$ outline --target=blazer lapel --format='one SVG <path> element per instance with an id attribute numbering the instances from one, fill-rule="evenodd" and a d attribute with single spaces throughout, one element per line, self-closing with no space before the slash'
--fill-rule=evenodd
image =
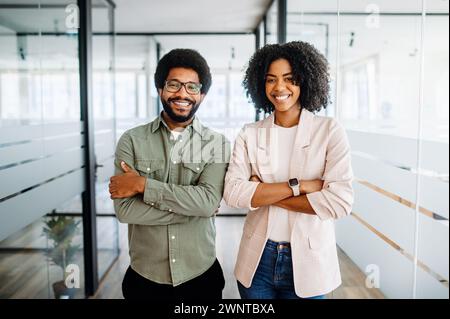
<path id="1" fill-rule="evenodd" d="M 276 132 L 274 130 L 274 114 L 272 114 L 267 118 L 266 118 L 262 124 L 258 129 L 257 134 L 257 163 L 259 171 L 261 175 L 266 183 L 270 183 L 274 182 L 275 163 L 273 161 L 272 157 L 274 150 L 275 145 L 274 140 Z"/>
<path id="2" fill-rule="evenodd" d="M 311 132 L 314 114 L 305 109 L 302 109 L 301 113 L 293 150 L 290 164 L 289 173 L 290 178 L 297 178 L 300 180 L 302 179 L 304 164 L 309 147 L 311 138 Z M 289 221 L 291 229 L 292 230 L 294 226 L 295 222 L 299 213 L 289 214 Z"/>
<path id="3" fill-rule="evenodd" d="M 301 179 L 305 158 L 306 153 L 310 144 L 312 123 L 314 116 L 312 113 L 305 109 L 302 109 L 299 122 L 298 128 L 296 134 L 295 141 L 290 164 L 289 174 L 290 178 L 297 178 Z"/>

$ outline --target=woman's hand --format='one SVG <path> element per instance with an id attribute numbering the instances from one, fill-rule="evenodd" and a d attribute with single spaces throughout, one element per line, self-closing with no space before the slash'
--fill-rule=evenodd
<path id="1" fill-rule="evenodd" d="M 252 175 L 249 180 L 249 181 L 258 182 L 262 182 L 260 179 L 257 175 Z"/>
<path id="2" fill-rule="evenodd" d="M 307 194 L 315 192 L 320 191 L 322 190 L 324 181 L 319 179 L 315 179 L 317 180 L 304 180 L 300 181 L 300 186 L 301 186 L 300 190 L 301 194 Z M 252 175 L 249 180 L 250 181 L 256 182 L 260 182 L 262 183 L 261 179 L 256 175 Z"/>
<path id="3" fill-rule="evenodd" d="M 251 200 L 251 207 L 257 208 L 264 206 L 271 205 L 281 200 L 288 198 L 292 195 L 292 191 L 287 182 L 281 183 L 266 183 L 262 182 L 260 178 L 256 175 L 252 175 L 249 179 L 249 181 L 254 182 L 259 182 L 255 192 Z"/>

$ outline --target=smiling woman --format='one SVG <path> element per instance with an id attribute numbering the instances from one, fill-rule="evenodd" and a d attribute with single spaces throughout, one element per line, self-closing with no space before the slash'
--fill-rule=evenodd
<path id="1" fill-rule="evenodd" d="M 325 57 L 315 48 L 310 44 L 303 42 L 291 42 L 284 45 L 277 44 L 267 45 L 258 51 L 250 60 L 245 76 L 243 84 L 249 96 L 257 109 L 268 113 L 272 113 L 276 105 L 271 98 L 275 92 L 268 93 L 267 89 L 276 89 L 275 84 L 280 84 L 279 80 L 283 79 L 283 82 L 291 89 L 298 88 L 302 93 L 298 92 L 300 106 L 312 112 L 317 112 L 328 105 L 329 101 L 329 78 L 328 63 Z M 279 74 L 273 74 L 276 70 Z M 280 95 L 279 98 L 284 97 Z"/>
<path id="2" fill-rule="evenodd" d="M 334 119 L 317 116 L 313 114 L 328 105 L 329 77 L 327 60 L 312 46 L 303 42 L 292 42 L 285 44 L 268 45 L 257 51 L 250 60 L 244 81 L 244 87 L 257 108 L 273 114 L 264 120 L 246 125 L 238 136 L 225 180 L 224 199 L 230 207 L 249 209 L 246 220 L 235 270 L 240 295 L 244 299 L 296 299 L 300 298 L 321 299 L 340 285 L 341 281 L 335 241 L 333 220 L 350 214 L 353 202 L 352 175 L 349 144 L 344 130 Z"/>
<path id="3" fill-rule="evenodd" d="M 300 110 L 300 87 L 293 79 L 292 69 L 289 62 L 285 59 L 278 59 L 270 64 L 269 70 L 266 75 L 266 80 L 265 89 L 266 95 L 277 111 L 282 112 L 295 112 L 297 120 Z"/>

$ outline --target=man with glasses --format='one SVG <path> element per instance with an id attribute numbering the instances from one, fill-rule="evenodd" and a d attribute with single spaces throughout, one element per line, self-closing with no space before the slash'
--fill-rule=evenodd
<path id="1" fill-rule="evenodd" d="M 225 176 L 230 154 L 230 146 L 225 137 L 203 126 L 194 116 L 211 85 L 211 76 L 209 68 L 203 57 L 197 51 L 186 49 L 175 49 L 166 54 L 158 63 L 155 75 L 155 82 L 164 110 L 153 122 L 126 131 L 118 142 L 115 159 L 116 174 L 111 178 L 109 188 L 119 222 L 128 224 L 129 249 L 131 264 L 126 273 L 122 285 L 123 296 L 127 299 L 167 299 L 171 300 L 196 299 L 221 299 L 225 282 L 221 267 L 216 258 L 214 217 L 222 197 Z"/>

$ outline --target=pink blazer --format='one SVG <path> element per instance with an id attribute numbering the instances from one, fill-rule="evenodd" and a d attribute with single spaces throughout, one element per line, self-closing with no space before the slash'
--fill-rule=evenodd
<path id="1" fill-rule="evenodd" d="M 292 230 L 291 241 L 294 279 L 296 294 L 300 297 L 308 297 L 326 294 L 337 288 L 341 283 L 341 279 L 335 239 L 334 220 L 347 215 L 351 212 L 353 200 L 351 157 L 349 144 L 344 128 L 334 119 L 315 115 L 304 108 L 301 113 L 290 168 L 290 178 L 296 177 L 300 180 L 324 179 L 323 190 L 306 195 L 317 215 L 312 215 L 299 213 L 291 214 L 289 221 Z M 274 182 L 271 157 L 271 137 L 274 133 L 274 114 L 264 120 L 244 126 L 236 140 L 233 153 L 225 180 L 224 199 L 229 206 L 237 208 L 245 208 L 249 210 L 245 222 L 235 269 L 235 276 L 246 288 L 250 287 L 268 237 L 269 231 L 268 227 L 272 224 L 269 219 L 269 206 L 251 208 L 251 200 L 258 183 L 249 181 L 250 175 L 258 175 L 263 182 Z"/>

